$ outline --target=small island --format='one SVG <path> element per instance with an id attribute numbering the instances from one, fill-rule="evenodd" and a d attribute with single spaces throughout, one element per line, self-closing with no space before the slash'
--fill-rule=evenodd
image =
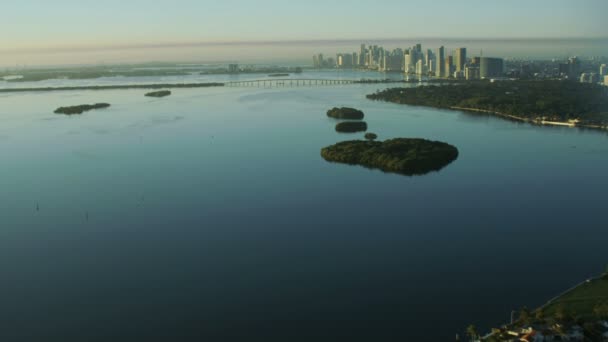
<path id="1" fill-rule="evenodd" d="M 356 140 L 341 142 L 321 150 L 321 155 L 326 161 L 362 166 L 373 169 L 379 169 L 385 172 L 395 173 L 409 176 L 425 174 L 434 171 L 438 171 L 454 161 L 458 158 L 459 153 L 457 148 L 444 142 L 432 141 L 423 139 L 397 138 L 381 142 Z"/>
<path id="2" fill-rule="evenodd" d="M 368 95 L 367 99 L 419 106 L 425 106 L 494 115 L 507 119 L 546 125 L 576 126 L 594 128 L 608 128 L 608 102 L 607 89 L 599 85 L 557 80 L 537 81 L 520 81 L 500 81 L 492 83 L 488 81 L 472 81 L 440 86 L 423 86 L 408 88 L 393 88 Z"/>
<path id="3" fill-rule="evenodd" d="M 360 110 L 352 108 L 345 107 L 339 108 L 336 107 L 327 111 L 327 116 L 336 119 L 361 120 L 364 118 L 364 113 Z"/>
<path id="4" fill-rule="evenodd" d="M 54 113 L 58 114 L 73 115 L 77 114 L 81 114 L 84 112 L 97 109 L 102 109 L 110 107 L 110 104 L 106 103 L 95 103 L 97 104 L 90 105 L 86 104 L 82 105 L 65 107 L 61 107 L 55 110 Z"/>
<path id="5" fill-rule="evenodd" d="M 162 91 L 157 91 L 146 93 L 145 96 L 150 97 L 162 98 L 163 97 L 169 96 L 172 94 L 171 91 L 167 90 L 160 90 Z"/>
<path id="6" fill-rule="evenodd" d="M 268 75 L 268 77 L 286 77 L 291 75 L 288 73 L 276 73 Z"/>
<path id="7" fill-rule="evenodd" d="M 356 121 L 348 121 L 344 122 L 341 122 L 337 124 L 335 128 L 336 132 L 343 133 L 352 133 L 363 132 L 367 131 L 368 127 L 366 122 Z"/>

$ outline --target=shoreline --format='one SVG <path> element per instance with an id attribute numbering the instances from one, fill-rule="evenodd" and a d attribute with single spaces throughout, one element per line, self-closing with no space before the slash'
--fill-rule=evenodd
<path id="1" fill-rule="evenodd" d="M 87 86 L 52 87 L 24 88 L 4 88 L 0 89 L 0 93 L 34 92 L 68 91 L 81 90 L 114 90 L 137 89 L 163 89 L 186 88 L 196 88 L 219 87 L 225 86 L 225 83 L 218 83 L 198 83 L 164 84 L 142 84 L 120 85 Z"/>
<path id="2" fill-rule="evenodd" d="M 608 130 L 608 126 L 595 125 L 585 124 L 578 124 L 578 122 L 570 122 L 550 121 L 539 119 L 531 119 L 508 114 L 495 111 L 475 108 L 468 108 L 464 107 L 452 106 L 447 109 L 456 110 L 479 113 L 484 113 L 506 118 L 511 119 L 522 122 L 527 123 L 538 125 L 560 126 L 564 127 L 579 128 L 584 128 L 604 130 Z"/>

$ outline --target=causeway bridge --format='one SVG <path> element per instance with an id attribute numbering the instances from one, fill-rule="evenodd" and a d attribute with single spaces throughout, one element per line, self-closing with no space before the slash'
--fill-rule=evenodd
<path id="1" fill-rule="evenodd" d="M 261 79 L 259 80 L 255 80 L 233 81 L 224 83 L 224 86 L 229 87 L 265 87 L 270 88 L 277 87 L 305 87 L 337 85 L 348 85 L 358 83 L 356 80 L 334 79 Z"/>

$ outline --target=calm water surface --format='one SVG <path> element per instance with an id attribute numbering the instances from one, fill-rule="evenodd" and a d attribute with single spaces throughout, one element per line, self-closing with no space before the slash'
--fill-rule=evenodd
<path id="1" fill-rule="evenodd" d="M 140 90 L 0 94 L 0 341 L 226 341 L 230 340 L 299 341 L 450 341 L 471 322 L 485 329 L 508 321 L 511 309 L 537 306 L 565 288 L 602 271 L 607 262 L 608 135 L 601 132 L 531 126 L 483 116 L 368 101 L 363 96 L 378 89 L 377 84 L 336 87 L 268 89 L 213 88 L 176 91 L 165 99 L 147 99 Z M 362 135 L 339 135 L 324 111 L 343 104 L 365 110 L 370 130 L 382 138 L 419 137 L 446 141 L 460 148 L 460 159 L 438 173 L 410 178 L 357 167 L 326 163 L 319 155 L 323 146 Z M 56 106 L 108 101 L 113 107 L 73 117 L 53 115 Z"/>

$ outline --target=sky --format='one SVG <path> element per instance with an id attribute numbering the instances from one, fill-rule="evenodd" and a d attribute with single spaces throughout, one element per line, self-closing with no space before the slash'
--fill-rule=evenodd
<path id="1" fill-rule="evenodd" d="M 481 0 L 422 0 L 344 1 L 316 0 L 301 1 L 269 0 L 174 0 L 168 1 L 132 0 L 3 0 L 0 9 L 0 65 L 49 63 L 85 63 L 104 58 L 129 60 L 186 58 L 192 46 L 193 57 L 200 58 L 202 45 L 207 44 L 208 58 L 223 58 L 228 52 L 218 53 L 225 44 L 297 41 L 438 38 L 553 38 L 576 37 L 608 37 L 606 18 L 608 11 L 608 0 L 511 0 L 507 1 Z"/>

